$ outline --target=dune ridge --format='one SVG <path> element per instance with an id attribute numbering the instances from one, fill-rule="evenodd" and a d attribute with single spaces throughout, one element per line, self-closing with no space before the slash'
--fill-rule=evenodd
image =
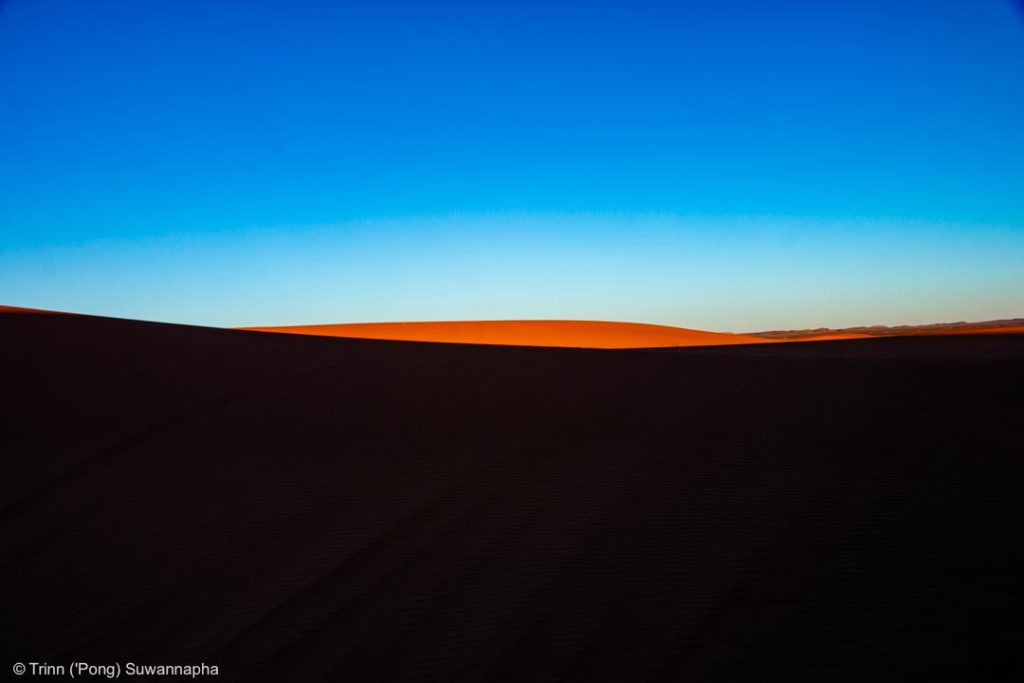
<path id="1" fill-rule="evenodd" d="M 652 324 L 597 321 L 543 320 L 497 320 L 493 321 L 455 321 L 360 323 L 240 328 L 250 331 L 370 339 L 499 345 L 600 348 L 651 348 L 773 343 L 769 340 L 738 334 L 713 332 Z"/>
<path id="2" fill-rule="evenodd" d="M 12 313 L 21 314 L 65 314 L 61 312 L 42 309 L 29 308 L 5 305 L 0 305 L 0 314 Z"/>

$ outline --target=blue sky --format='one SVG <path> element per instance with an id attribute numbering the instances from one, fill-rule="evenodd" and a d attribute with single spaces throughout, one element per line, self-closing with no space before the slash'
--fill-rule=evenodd
<path id="1" fill-rule="evenodd" d="M 399 2 L 169 2 L 7 0 L 0 16 L 0 302 L 211 326 L 417 319 L 575 318 L 632 320 L 725 330 L 1024 317 L 1024 14 L 1010 1 L 686 2 L 403 3 Z"/>

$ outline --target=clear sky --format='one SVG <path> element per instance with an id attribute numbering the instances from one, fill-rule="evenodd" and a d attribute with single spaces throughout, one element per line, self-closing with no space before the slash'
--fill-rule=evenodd
<path id="1" fill-rule="evenodd" d="M 419 2 L 56 0 L 0 0 L 0 303 L 175 322 L 228 325 L 443 319 L 566 318 L 627 320 L 723 330 L 1024 317 L 1024 11 L 1010 0 L 665 1 Z"/>

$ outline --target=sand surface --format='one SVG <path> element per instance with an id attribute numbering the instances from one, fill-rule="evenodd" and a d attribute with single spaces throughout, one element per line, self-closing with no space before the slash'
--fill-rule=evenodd
<path id="1" fill-rule="evenodd" d="M 481 344 L 598 348 L 637 348 L 771 343 L 757 337 L 648 324 L 593 321 L 555 321 L 537 320 L 467 321 L 367 323 L 244 328 L 259 331 L 338 337 Z"/>
<path id="2" fill-rule="evenodd" d="M 0 661 L 72 662 L 217 663 L 221 681 L 976 681 L 1021 678 L 1023 470 L 1020 425 L 1024 404 L 1024 335 L 969 335 L 619 351 L 409 343 L 268 334 L 95 318 L 9 314 L 0 316 L 4 384 L 0 457 Z"/>

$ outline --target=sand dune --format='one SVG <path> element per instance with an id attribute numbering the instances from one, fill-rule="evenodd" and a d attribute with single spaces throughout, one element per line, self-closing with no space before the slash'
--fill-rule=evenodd
<path id="1" fill-rule="evenodd" d="M 217 664 L 220 681 L 758 681 L 995 680 L 1018 665 L 1016 634 L 1023 614 L 1020 492 L 1024 484 L 1018 425 L 1024 381 L 1024 335 L 969 335 L 620 351 L 408 343 L 244 332 L 97 318 L 0 314 L 4 385 L 0 442 L 0 610 L 5 626 L 0 662 Z"/>
<path id="2" fill-rule="evenodd" d="M 528 320 L 524 321 L 460 321 L 426 322 L 362 323 L 240 328 L 245 330 L 305 335 L 390 340 L 524 346 L 539 346 L 577 348 L 652 348 L 833 341 L 863 339 L 877 339 L 879 335 L 857 332 L 834 332 L 794 336 L 762 337 L 647 324 L 597 321 L 560 321 Z M 962 334 L 1012 334 L 1024 332 L 1024 326 L 997 326 L 999 327 L 957 328 L 930 330 L 911 329 L 904 335 L 889 332 L 886 336 L 907 336 Z"/>
<path id="3" fill-rule="evenodd" d="M 370 323 L 242 328 L 247 330 L 323 336 L 413 341 L 531 346 L 601 348 L 630 348 L 751 344 L 771 343 L 767 340 L 743 335 L 711 332 L 650 324 L 592 321 L 557 321 L 539 320 L 465 321 Z"/>

